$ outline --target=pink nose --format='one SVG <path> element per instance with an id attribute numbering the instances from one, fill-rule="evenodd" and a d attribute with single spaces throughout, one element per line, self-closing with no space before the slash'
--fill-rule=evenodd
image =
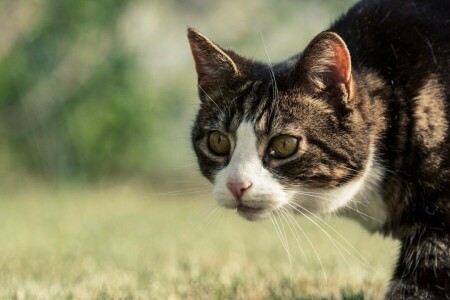
<path id="1" fill-rule="evenodd" d="M 243 194 L 247 189 L 251 187 L 252 183 L 248 181 L 229 181 L 228 183 L 227 181 L 227 186 L 230 190 L 236 199 L 236 200 L 240 200 Z"/>

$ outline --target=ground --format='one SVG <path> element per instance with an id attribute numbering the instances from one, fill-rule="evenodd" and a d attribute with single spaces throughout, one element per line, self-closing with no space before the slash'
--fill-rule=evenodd
<path id="1" fill-rule="evenodd" d="M 7 299 L 331 299 L 379 299 L 383 294 L 398 248 L 398 243 L 377 235 L 370 235 L 354 222 L 337 219 L 310 219 L 295 215 L 296 226 L 289 217 L 276 219 L 277 231 L 271 221 L 250 223 L 229 212 L 214 207 L 206 188 L 183 192 L 153 193 L 131 186 L 88 188 L 75 187 L 53 188 L 35 186 L 31 188 L 20 186 L 20 191 L 0 193 L 0 299 Z M 279 236 L 283 237 L 283 227 L 286 234 L 290 255 L 285 250 Z M 311 220 L 323 228 L 318 228 Z M 301 230 L 309 237 L 309 242 Z"/>

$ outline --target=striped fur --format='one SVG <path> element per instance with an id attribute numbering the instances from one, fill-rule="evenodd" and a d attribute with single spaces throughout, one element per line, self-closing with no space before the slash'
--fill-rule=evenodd
<path id="1" fill-rule="evenodd" d="M 192 132 L 192 139 L 201 172 L 226 195 L 224 170 L 231 174 L 247 161 L 233 159 L 233 151 L 247 138 L 255 140 L 246 146 L 251 155 L 255 172 L 247 172 L 250 180 L 266 182 L 266 194 L 272 189 L 275 194 L 267 196 L 274 210 L 292 203 L 318 213 L 336 212 L 355 219 L 371 231 L 378 231 L 402 240 L 402 248 L 387 299 L 450 299 L 450 2 L 443 0 L 373 0 L 359 2 L 325 32 L 321 33 L 299 54 L 283 62 L 272 65 L 245 58 L 231 50 L 223 49 L 195 30 L 189 29 L 188 35 L 199 78 L 200 107 Z M 274 137 L 284 133 L 299 139 L 299 149 L 288 159 L 275 159 L 268 154 L 268 146 Z M 221 157 L 212 154 L 207 145 L 209 133 L 217 129 L 229 137 L 232 149 L 229 155 Z M 241 201 L 257 206 L 257 184 Z M 253 130 L 247 130 L 246 138 L 237 137 L 242 124 L 251 124 Z M 366 217 L 354 213 L 354 209 L 362 209 Z M 233 207 L 233 198 L 228 198 L 229 207 Z M 261 219 L 244 214 L 249 220 Z M 314 198 L 313 194 L 322 195 L 322 199 Z"/>

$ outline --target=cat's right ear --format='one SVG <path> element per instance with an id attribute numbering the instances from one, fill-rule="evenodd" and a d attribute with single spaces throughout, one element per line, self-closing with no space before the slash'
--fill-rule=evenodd
<path id="1" fill-rule="evenodd" d="M 322 32 L 315 37 L 309 44 L 294 67 L 290 74 L 291 81 L 301 84 L 316 93 L 322 91 L 334 91 L 341 97 L 338 99 L 333 95 L 330 100 L 334 106 L 347 105 L 353 97 L 353 85 L 350 53 L 345 43 L 338 34 L 331 32 Z"/>
<path id="2" fill-rule="evenodd" d="M 201 92 L 212 95 L 219 91 L 225 84 L 237 76 L 239 73 L 238 67 L 231 57 L 222 49 L 201 33 L 189 27 L 187 34 L 191 50 L 193 56 L 198 77 L 198 86 Z"/>

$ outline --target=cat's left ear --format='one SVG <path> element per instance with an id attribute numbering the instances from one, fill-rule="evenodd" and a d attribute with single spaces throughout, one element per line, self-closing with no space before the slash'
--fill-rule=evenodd
<path id="1" fill-rule="evenodd" d="M 351 61 L 350 54 L 345 43 L 338 34 L 331 32 L 322 32 L 315 37 L 309 44 L 292 70 L 290 74 L 291 80 L 296 81 L 310 88 L 314 92 L 327 91 L 336 92 L 340 95 L 341 99 L 345 103 L 352 99 L 354 92 L 351 68 Z"/>
<path id="2" fill-rule="evenodd" d="M 193 56 L 198 77 L 198 84 L 200 91 L 208 95 L 213 95 L 223 86 L 238 76 L 239 72 L 238 66 L 232 58 L 222 49 L 201 33 L 191 28 L 188 28 L 188 38 L 191 50 Z"/>

